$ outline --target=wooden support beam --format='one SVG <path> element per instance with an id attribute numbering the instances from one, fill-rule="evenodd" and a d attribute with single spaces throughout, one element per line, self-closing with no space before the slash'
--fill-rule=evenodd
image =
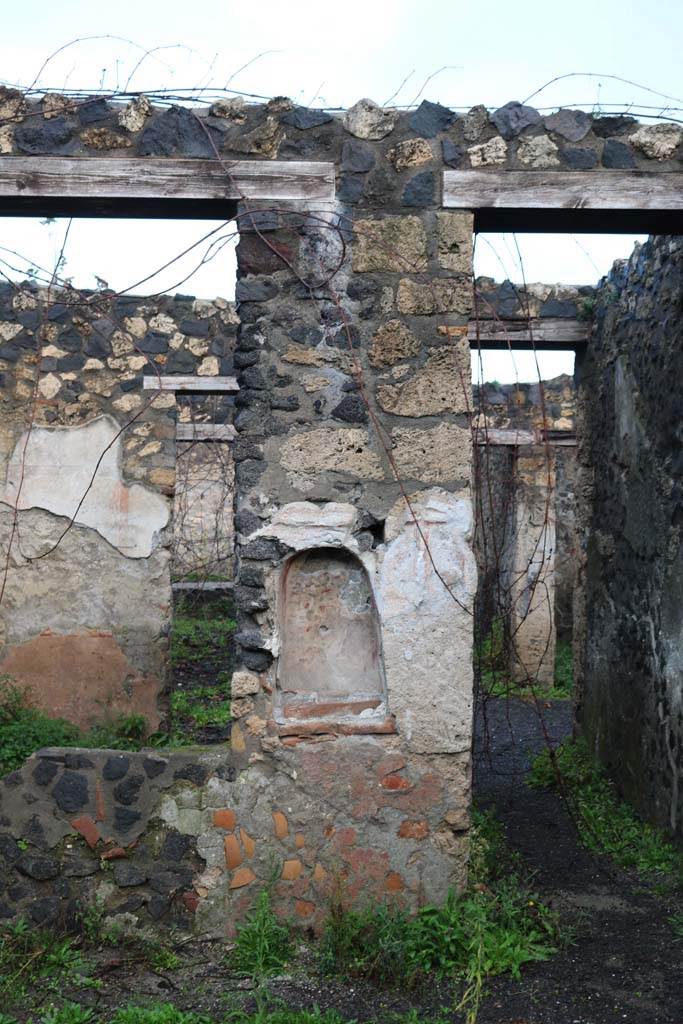
<path id="1" fill-rule="evenodd" d="M 549 431 L 546 437 L 539 431 L 491 428 L 480 428 L 475 428 L 475 444 L 482 446 L 497 446 L 501 445 L 512 446 L 520 446 L 531 445 L 540 446 L 546 444 L 553 446 L 576 446 L 576 435 L 570 431 Z"/>
<path id="2" fill-rule="evenodd" d="M 469 321 L 468 336 L 471 348 L 502 349 L 510 348 L 514 349 L 551 348 L 557 350 L 572 350 L 584 346 L 588 340 L 590 325 L 586 322 L 571 318 L 561 318 L 542 317 L 529 320 L 516 320 L 510 319 Z"/>
<path id="3" fill-rule="evenodd" d="M 232 441 L 236 435 L 235 427 L 231 424 L 197 423 L 178 423 L 176 427 L 176 441 L 194 441 L 227 442 Z"/>
<path id="4" fill-rule="evenodd" d="M 453 208 L 474 209 L 483 207 L 541 209 L 663 210 L 683 210 L 683 173 L 675 172 L 617 171 L 513 171 L 445 170 L 443 174 L 443 206 Z"/>
<path id="5" fill-rule="evenodd" d="M 1 156 L 0 161 L 0 199 L 32 199 L 163 200 L 283 200 L 328 201 L 334 199 L 334 165 L 330 162 L 271 161 L 227 161 L 172 158 Z"/>
<path id="6" fill-rule="evenodd" d="M 240 391 L 235 377 L 225 376 L 198 376 L 174 375 L 172 376 L 143 376 L 143 390 L 162 391 L 216 393 Z"/>

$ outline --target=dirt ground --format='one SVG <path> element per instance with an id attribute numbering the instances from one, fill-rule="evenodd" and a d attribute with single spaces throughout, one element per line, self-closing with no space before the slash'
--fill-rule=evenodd
<path id="1" fill-rule="evenodd" d="M 571 821 L 555 794 L 527 789 L 522 779 L 532 755 L 543 743 L 537 715 L 528 703 L 491 701 L 484 716 L 478 715 L 477 756 L 475 760 L 475 788 L 479 806 L 492 807 L 503 824 L 509 845 L 518 851 L 535 874 L 535 886 L 541 898 L 558 910 L 575 929 L 574 943 L 550 961 L 523 967 L 521 982 L 501 977 L 490 982 L 479 1016 L 480 1024 L 683 1024 L 683 946 L 666 919 L 682 905 L 648 891 L 643 882 L 594 857 L 578 845 Z M 75 996 L 101 1011 L 135 1000 L 154 998 L 220 1017 L 228 1010 L 253 1005 L 250 983 L 234 978 L 223 964 L 223 951 L 217 944 L 193 942 L 178 950 L 184 963 L 178 971 L 155 971 L 108 953 L 98 967 L 103 989 Z M 382 990 L 366 983 L 346 983 L 318 979 L 307 966 L 308 955 L 302 946 L 299 961 L 288 976 L 271 981 L 271 994 L 291 1008 L 336 1008 L 348 1021 L 385 1023 L 414 1008 L 425 1022 L 438 1015 L 443 1007 L 454 1006 L 447 984 L 420 989 L 410 993 Z M 544 721 L 554 742 L 569 734 L 572 712 L 567 702 L 555 702 L 545 708 Z M 463 1017 L 450 1011 L 442 1019 L 460 1022 Z"/>

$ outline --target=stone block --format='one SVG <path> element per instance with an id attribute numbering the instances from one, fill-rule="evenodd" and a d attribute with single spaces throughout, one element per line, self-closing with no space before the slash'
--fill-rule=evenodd
<path id="1" fill-rule="evenodd" d="M 438 247 L 438 255 L 439 265 L 444 269 L 459 273 L 472 274 L 473 226 L 473 219 L 472 214 L 446 211 L 437 213 Z"/>
<path id="2" fill-rule="evenodd" d="M 417 315 L 431 315 L 441 313 L 457 313 L 463 315 L 469 315 L 472 305 L 472 287 L 471 280 L 463 278 L 453 279 L 433 279 L 426 283 L 421 283 L 405 278 L 399 282 L 397 294 L 397 308 L 402 314 Z"/>
<path id="3" fill-rule="evenodd" d="M 352 264 L 354 272 L 390 272 L 401 273 L 418 272 L 427 268 L 427 240 L 425 228 L 419 217 L 413 216 L 391 216 L 380 220 L 358 220 L 354 222 L 354 237 L 352 245 Z"/>

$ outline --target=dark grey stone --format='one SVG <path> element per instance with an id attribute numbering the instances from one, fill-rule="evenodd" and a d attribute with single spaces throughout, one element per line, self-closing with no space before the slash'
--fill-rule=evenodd
<path id="1" fill-rule="evenodd" d="M 271 560 L 277 561 L 284 557 L 290 549 L 278 540 L 265 538 L 258 538 L 246 544 L 242 551 L 242 556 L 248 558 L 259 561 Z"/>
<path id="2" fill-rule="evenodd" d="M 424 99 L 419 107 L 409 116 L 409 127 L 418 135 L 425 138 L 431 138 L 444 131 L 453 123 L 457 116 L 452 110 L 438 103 L 434 103 Z"/>
<path id="3" fill-rule="evenodd" d="M 581 110 L 562 109 L 557 112 L 543 118 L 543 124 L 546 130 L 557 134 L 571 142 L 577 142 L 584 138 L 591 129 L 592 120 L 589 114 Z"/>
<path id="4" fill-rule="evenodd" d="M 88 801 L 88 781 L 86 776 L 80 773 L 66 769 L 52 790 L 52 795 L 60 809 L 66 813 L 72 813 L 84 807 Z"/>
<path id="5" fill-rule="evenodd" d="M 466 149 L 459 145 L 449 138 L 442 139 L 442 154 L 443 162 L 448 166 L 452 168 L 456 168 L 460 166 L 467 154 Z"/>
<path id="6" fill-rule="evenodd" d="M 23 777 L 20 771 L 14 771 L 5 776 L 2 782 L 8 788 L 19 788 L 23 783 Z"/>
<path id="7" fill-rule="evenodd" d="M 245 563 L 240 568 L 239 582 L 246 587 L 257 588 L 263 586 L 264 580 L 264 575 L 263 570 L 260 566 L 255 566 Z"/>
<path id="8" fill-rule="evenodd" d="M 38 881 L 46 881 L 57 877 L 60 873 L 59 863 L 54 858 L 40 854 L 36 854 L 29 852 L 24 852 L 14 866 L 21 872 L 19 873 Z"/>
<path id="9" fill-rule="evenodd" d="M 97 98 L 80 104 L 77 110 L 77 115 L 81 125 L 86 126 L 109 120 L 111 113 L 107 100 L 103 98 Z"/>
<path id="10" fill-rule="evenodd" d="M 258 630 L 242 630 L 234 635 L 235 642 L 240 644 L 243 649 L 256 650 L 264 650 L 266 642 L 261 634 Z"/>
<path id="11" fill-rule="evenodd" d="M 209 319 L 202 319 L 193 318 L 191 319 L 182 319 L 179 325 L 179 330 L 184 334 L 196 337 L 207 337 L 209 333 Z"/>
<path id="12" fill-rule="evenodd" d="M 506 104 L 490 115 L 490 119 L 504 139 L 509 140 L 513 138 L 526 128 L 538 125 L 541 121 L 541 116 L 535 108 L 523 105 L 515 100 Z"/>
<path id="13" fill-rule="evenodd" d="M 169 350 L 165 366 L 165 370 L 170 373 L 184 373 L 191 374 L 195 372 L 197 365 L 197 360 L 189 350 L 185 349 Z"/>
<path id="14" fill-rule="evenodd" d="M 340 202 L 352 205 L 360 202 L 363 195 L 364 187 L 364 179 L 357 175 L 347 174 L 341 176 L 338 182 L 336 193 Z"/>
<path id="15" fill-rule="evenodd" d="M 355 174 L 361 174 L 369 171 L 375 166 L 375 153 L 372 147 L 363 142 L 353 139 L 349 139 L 344 142 L 341 155 L 341 170 Z"/>
<path id="16" fill-rule="evenodd" d="M 147 354 L 159 354 L 168 352 L 169 339 L 168 335 L 153 331 L 148 331 L 144 338 L 137 340 L 135 344 L 140 351 Z"/>
<path id="17" fill-rule="evenodd" d="M 58 771 L 58 766 L 54 762 L 44 759 L 40 759 L 37 764 L 32 774 L 32 778 L 37 785 L 43 787 L 49 784 L 54 778 Z"/>
<path id="18" fill-rule="evenodd" d="M 21 851 L 17 843 L 13 837 L 3 832 L 0 836 L 0 855 L 7 863 L 12 864 L 16 863 L 19 859 L 21 855 Z"/>
<path id="19" fill-rule="evenodd" d="M 165 916 L 170 912 L 171 903 L 168 897 L 160 895 L 154 895 L 150 900 L 147 906 L 148 913 L 152 920 L 159 920 Z"/>
<path id="20" fill-rule="evenodd" d="M 560 157 L 569 168 L 576 170 L 588 170 L 597 166 L 598 160 L 597 153 L 592 149 L 576 147 L 568 147 L 560 151 Z"/>
<path id="21" fill-rule="evenodd" d="M 114 787 L 113 794 L 115 800 L 122 804 L 127 805 L 134 803 L 138 800 L 141 788 L 146 778 L 141 774 L 131 774 Z"/>
<path id="22" fill-rule="evenodd" d="M 406 185 L 403 194 L 402 205 L 413 207 L 425 207 L 433 204 L 435 196 L 436 178 L 433 171 L 423 171 L 413 176 Z"/>
<path id="23" fill-rule="evenodd" d="M 247 351 L 245 352 L 236 352 L 234 358 L 234 364 L 236 369 L 241 369 L 250 366 L 258 364 L 260 357 L 260 353 L 256 351 Z"/>
<path id="24" fill-rule="evenodd" d="M 48 843 L 46 837 L 44 828 L 38 815 L 33 815 L 26 823 L 22 829 L 21 838 L 31 845 L 43 850 L 48 849 Z"/>
<path id="25" fill-rule="evenodd" d="M 636 127 L 638 123 L 635 118 L 623 115 L 617 115 L 611 116 L 596 117 L 592 117 L 592 129 L 595 135 L 602 138 L 610 137 L 632 131 Z"/>
<path id="26" fill-rule="evenodd" d="M 130 758 L 122 754 L 110 756 L 105 763 L 102 770 L 102 777 L 108 781 L 114 781 L 123 778 L 129 769 L 130 765 Z"/>
<path id="27" fill-rule="evenodd" d="M 62 864 L 62 874 L 67 877 L 74 877 L 78 878 L 91 876 L 95 874 L 100 870 L 98 862 L 94 860 L 66 859 Z"/>
<path id="28" fill-rule="evenodd" d="M 258 277 L 260 278 L 242 278 L 237 282 L 235 296 L 236 302 L 265 302 L 276 296 L 279 290 L 277 283 L 270 278 Z"/>
<path id="29" fill-rule="evenodd" d="M 86 338 L 83 348 L 84 353 L 88 356 L 96 358 L 107 358 L 111 353 L 111 346 L 109 342 L 109 336 L 104 335 L 95 327 L 92 333 Z"/>
<path id="30" fill-rule="evenodd" d="M 64 372 L 79 371 L 85 364 L 85 356 L 79 353 L 70 353 L 69 355 L 58 360 L 56 360 L 58 371 L 64 373 Z"/>
<path id="31" fill-rule="evenodd" d="M 297 128 L 301 130 L 305 130 L 331 122 L 333 119 L 332 115 L 322 110 L 313 109 L 301 106 L 298 106 L 280 118 L 281 123 L 287 125 Z"/>
<path id="32" fill-rule="evenodd" d="M 115 863 L 113 870 L 113 875 L 115 883 L 120 887 L 131 887 L 145 884 L 148 878 L 148 874 L 135 864 L 125 860 L 120 860 Z"/>
<path id="33" fill-rule="evenodd" d="M 541 306 L 539 312 L 540 317 L 567 317 L 572 318 L 577 316 L 577 308 L 574 300 L 560 300 L 554 297 L 549 297 Z"/>
<path id="34" fill-rule="evenodd" d="M 148 778 L 153 779 L 164 773 L 167 766 L 167 762 L 157 758 L 147 757 L 143 761 L 143 768 Z"/>
<path id="35" fill-rule="evenodd" d="M 235 513 L 234 521 L 236 531 L 242 535 L 247 536 L 254 532 L 261 527 L 262 523 L 261 519 L 249 510 L 243 509 Z"/>
<path id="36" fill-rule="evenodd" d="M 16 126 L 14 135 L 16 148 L 21 153 L 29 155 L 56 153 L 61 153 L 72 138 L 73 130 L 66 118 L 60 116 L 49 120 L 45 120 L 38 118 L 28 118 L 22 123 Z"/>
<path id="37" fill-rule="evenodd" d="M 192 852 L 193 844 L 191 837 L 172 831 L 167 834 L 162 845 L 159 855 L 160 860 L 179 861 L 185 858 Z"/>
<path id="38" fill-rule="evenodd" d="M 367 422 L 368 416 L 367 407 L 359 394 L 349 394 L 344 397 L 332 411 L 331 414 L 333 418 L 351 423 L 362 423 Z"/>
<path id="39" fill-rule="evenodd" d="M 300 401 L 298 397 L 292 394 L 293 395 L 281 396 L 273 396 L 270 400 L 270 406 L 272 410 L 288 411 L 290 412 L 298 410 L 300 406 Z"/>
<path id="40" fill-rule="evenodd" d="M 54 896 L 33 899 L 29 905 L 28 910 L 29 915 L 35 924 L 42 925 L 48 924 L 56 918 L 59 912 L 60 906 L 60 901 L 58 897 Z"/>
<path id="41" fill-rule="evenodd" d="M 244 650 L 242 656 L 242 661 L 245 667 L 255 672 L 262 672 L 268 670 L 272 662 L 272 656 L 270 652 L 260 651 Z"/>
<path id="42" fill-rule="evenodd" d="M 166 870 L 152 874 L 149 881 L 150 887 L 156 892 L 161 894 L 170 895 L 177 893 L 180 889 L 187 885 L 191 884 L 191 873 L 187 872 L 179 872 Z"/>
<path id="43" fill-rule="evenodd" d="M 220 148 L 222 135 L 213 128 L 203 124 L 189 109 L 182 107 L 173 107 L 149 121 L 143 130 L 138 145 L 138 153 L 143 156 L 165 156 L 182 155 L 192 157 L 215 158 L 215 147 Z"/>
<path id="44" fill-rule="evenodd" d="M 615 139 L 610 138 L 605 141 L 602 156 L 602 164 L 605 168 L 614 169 L 630 169 L 635 168 L 636 164 L 632 150 L 625 144 Z"/>
<path id="45" fill-rule="evenodd" d="M 203 785 L 209 773 L 208 769 L 202 765 L 190 762 L 174 772 L 174 780 L 182 779 L 190 782 L 198 786 Z"/>
<path id="46" fill-rule="evenodd" d="M 263 588 L 237 585 L 234 588 L 233 595 L 236 606 L 249 612 L 268 609 L 269 603 Z"/>
<path id="47" fill-rule="evenodd" d="M 121 806 L 116 806 L 114 814 L 114 826 L 116 830 L 122 833 L 128 832 L 141 818 L 141 814 L 137 811 Z"/>

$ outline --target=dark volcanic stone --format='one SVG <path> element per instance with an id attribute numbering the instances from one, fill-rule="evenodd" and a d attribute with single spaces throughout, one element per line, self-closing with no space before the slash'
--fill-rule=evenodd
<path id="1" fill-rule="evenodd" d="M 148 757 L 143 760 L 143 768 L 148 778 L 153 779 L 163 773 L 167 766 L 167 762 L 156 758 Z"/>
<path id="2" fill-rule="evenodd" d="M 15 866 L 21 873 L 33 879 L 40 881 L 50 880 L 57 877 L 60 872 L 59 864 L 54 858 L 42 855 L 25 852 L 20 857 Z"/>
<path id="3" fill-rule="evenodd" d="M 341 176 L 337 185 L 337 197 L 339 201 L 348 204 L 354 204 L 359 202 L 362 198 L 364 187 L 364 179 L 357 175 L 347 174 Z"/>
<path id="4" fill-rule="evenodd" d="M 42 119 L 30 118 L 15 127 L 15 144 L 20 153 L 31 155 L 61 152 L 73 135 L 72 127 L 64 117 L 57 117 L 46 121 Z"/>
<path id="5" fill-rule="evenodd" d="M 635 167 L 635 160 L 632 150 L 625 144 L 609 137 L 605 142 L 602 155 L 602 164 L 605 168 L 616 169 L 631 169 Z"/>
<path id="6" fill-rule="evenodd" d="M 278 540 L 263 538 L 257 538 L 246 545 L 242 552 L 243 557 L 259 561 L 270 560 L 278 560 L 285 556 L 290 549 Z"/>
<path id="7" fill-rule="evenodd" d="M 594 150 L 585 148 L 573 147 L 569 147 L 560 151 L 560 155 L 568 167 L 577 170 L 585 170 L 594 168 L 598 162 L 598 157 Z"/>
<path id="8" fill-rule="evenodd" d="M 163 860 L 180 861 L 192 852 L 192 841 L 191 837 L 175 832 L 169 832 L 165 838 L 159 854 L 159 859 Z"/>
<path id="9" fill-rule="evenodd" d="M 410 179 L 406 185 L 403 194 L 403 202 L 404 206 L 419 207 L 431 206 L 434 200 L 436 180 L 434 172 L 430 171 L 424 171 L 417 174 Z"/>
<path id="10" fill-rule="evenodd" d="M 130 759 L 124 755 L 113 755 L 107 759 L 102 770 L 102 777 L 108 781 L 114 781 L 123 778 L 127 772 L 130 766 Z"/>
<path id="11" fill-rule="evenodd" d="M 85 341 L 83 348 L 84 353 L 88 356 L 96 358 L 105 358 L 111 354 L 111 346 L 107 336 L 105 336 L 95 327 L 92 332 Z"/>
<path id="12" fill-rule="evenodd" d="M 275 396 L 271 398 L 270 403 L 271 410 L 294 411 L 299 410 L 300 404 L 299 398 L 295 395 L 289 395 L 287 396 Z"/>
<path id="13" fill-rule="evenodd" d="M 82 808 L 88 802 L 88 781 L 86 776 L 77 772 L 66 769 L 52 790 L 52 795 L 60 809 L 66 813 L 72 813 Z"/>
<path id="14" fill-rule="evenodd" d="M 96 874 L 100 869 L 97 860 L 90 860 L 86 861 L 77 859 L 65 860 L 62 865 L 62 872 L 64 876 L 77 878 L 86 877 Z"/>
<path id="15" fill-rule="evenodd" d="M 346 140 L 342 148 L 341 161 L 341 170 L 355 174 L 366 173 L 372 169 L 375 163 L 375 154 L 373 149 L 365 143 L 357 140 Z"/>
<path id="16" fill-rule="evenodd" d="M 0 856 L 8 863 L 13 864 L 21 858 L 21 851 L 17 843 L 12 836 L 4 833 L 0 835 Z"/>
<path id="17" fill-rule="evenodd" d="M 28 908 L 29 915 L 36 924 L 42 925 L 50 922 L 57 916 L 60 906 L 60 900 L 56 895 L 32 900 Z"/>
<path id="18" fill-rule="evenodd" d="M 332 115 L 320 110 L 316 110 L 301 106 L 298 106 L 283 116 L 280 120 L 282 124 L 289 125 L 298 129 L 305 130 L 325 124 L 333 120 Z"/>
<path id="19" fill-rule="evenodd" d="M 38 815 L 33 815 L 23 828 L 22 833 L 22 839 L 34 846 L 40 849 L 46 850 L 48 845 L 43 826 Z"/>
<path id="20" fill-rule="evenodd" d="M 409 127 L 418 135 L 425 138 L 431 138 L 444 131 L 453 123 L 457 115 L 451 110 L 437 103 L 423 100 L 419 107 L 409 117 Z"/>
<path id="21" fill-rule="evenodd" d="M 135 864 L 123 860 L 116 863 L 113 869 L 113 875 L 115 883 L 120 887 L 129 887 L 141 885 L 147 881 L 148 875 Z"/>
<path id="22" fill-rule="evenodd" d="M 233 591 L 233 597 L 236 607 L 249 611 L 265 610 L 269 605 L 268 599 L 262 588 L 236 585 Z"/>
<path id="23" fill-rule="evenodd" d="M 504 139 L 509 140 L 513 138 L 526 128 L 540 124 L 541 116 L 535 108 L 523 105 L 515 101 L 506 104 L 490 115 L 490 119 Z"/>
<path id="24" fill-rule="evenodd" d="M 78 119 L 83 126 L 87 126 L 100 122 L 108 120 L 111 112 L 107 100 L 103 98 L 96 98 L 98 99 L 89 100 L 79 105 L 77 112 Z"/>
<path id="25" fill-rule="evenodd" d="M 244 536 L 247 536 L 259 529 L 262 524 L 260 518 L 248 510 L 242 510 L 238 511 L 235 515 L 234 519 L 236 531 Z"/>
<path id="26" fill-rule="evenodd" d="M 239 643 L 243 648 L 250 649 L 260 650 L 264 649 L 265 643 L 263 636 L 258 630 L 243 630 L 235 634 L 235 642 Z"/>
<path id="27" fill-rule="evenodd" d="M 182 107 L 173 107 L 162 114 L 157 116 L 146 125 L 141 135 L 138 147 L 139 154 L 143 156 L 162 156 L 183 155 L 191 157 L 215 157 L 215 151 L 209 139 L 212 138 L 216 147 L 220 147 L 221 135 L 208 125 L 203 125 L 189 109 Z"/>
<path id="28" fill-rule="evenodd" d="M 368 414 L 367 409 L 360 395 L 354 394 L 349 394 L 344 397 L 332 411 L 331 415 L 336 419 L 351 423 L 359 423 L 366 422 L 368 418 Z"/>
<path id="29" fill-rule="evenodd" d="M 589 114 L 581 110 L 562 109 L 551 115 L 543 118 L 543 124 L 546 130 L 553 132 L 572 142 L 577 142 L 584 138 L 590 130 L 592 125 L 592 120 Z"/>
<path id="30" fill-rule="evenodd" d="M 189 763 L 174 772 L 174 780 L 182 779 L 190 782 L 196 785 L 202 785 L 205 781 L 208 775 L 208 769 L 200 764 L 194 763 Z"/>
<path id="31" fill-rule="evenodd" d="M 0 901 L 0 919 L 10 919 L 15 916 L 15 912 L 13 908 L 8 904 Z"/>
<path id="32" fill-rule="evenodd" d="M 140 790 L 146 778 L 141 774 L 132 774 L 114 787 L 113 794 L 114 798 L 120 803 L 125 805 L 129 805 L 136 802 L 139 796 Z"/>
<path id="33" fill-rule="evenodd" d="M 466 149 L 459 145 L 449 138 L 442 139 L 442 153 L 443 161 L 448 167 L 456 168 L 460 166 L 466 155 Z"/>
<path id="34" fill-rule="evenodd" d="M 140 813 L 125 807 L 118 806 L 115 808 L 114 821 L 114 826 L 117 831 L 124 833 L 130 830 L 135 823 L 139 821 L 141 817 Z"/>
<path id="35" fill-rule="evenodd" d="M 172 894 L 178 891 L 182 887 L 191 883 L 191 872 L 178 872 L 169 870 L 157 872 L 150 877 L 150 886 L 155 892 L 163 894 Z"/>
<path id="36" fill-rule="evenodd" d="M 36 784 L 40 786 L 46 786 L 53 780 L 58 771 L 58 767 L 56 763 L 42 758 L 38 762 L 32 774 L 33 779 Z"/>
<path id="37" fill-rule="evenodd" d="M 245 666 L 252 671 L 259 672 L 265 671 L 270 667 L 272 660 L 271 652 L 261 651 L 244 650 L 242 654 L 242 661 Z"/>
<path id="38" fill-rule="evenodd" d="M 168 897 L 160 895 L 154 895 L 147 906 L 148 913 L 153 920 L 158 920 L 165 916 L 169 913 L 171 904 Z"/>
<path id="39" fill-rule="evenodd" d="M 237 282 L 236 289 L 235 298 L 237 302 L 265 302 L 277 295 L 279 289 L 277 284 L 271 278 L 256 278 L 254 279 L 242 279 Z"/>
<path id="40" fill-rule="evenodd" d="M 555 298 L 548 298 L 542 305 L 539 311 L 540 316 L 553 317 L 576 317 L 577 313 L 576 304 L 574 300 L 559 300 Z"/>
<path id="41" fill-rule="evenodd" d="M 209 330 L 209 323 L 208 319 L 202 320 L 194 318 L 190 319 L 183 319 L 179 325 L 179 330 L 184 334 L 196 337 L 204 337 L 208 336 Z"/>
<path id="42" fill-rule="evenodd" d="M 239 579 L 240 583 L 246 587 L 257 588 L 262 586 L 264 581 L 263 569 L 257 566 L 253 566 L 246 563 L 241 566 Z M 261 522 L 257 518 L 257 523 Z M 251 515 L 251 513 L 246 514 Z"/>
<path id="43" fill-rule="evenodd" d="M 612 136 L 631 130 L 638 125 L 635 118 L 623 115 L 610 116 L 596 117 L 592 118 L 592 129 L 595 135 L 602 138 L 606 138 Z"/>
<path id="44" fill-rule="evenodd" d="M 166 353 L 168 349 L 169 336 L 158 332 L 148 331 L 146 335 L 136 343 L 137 347 L 142 353 L 156 354 Z"/>

